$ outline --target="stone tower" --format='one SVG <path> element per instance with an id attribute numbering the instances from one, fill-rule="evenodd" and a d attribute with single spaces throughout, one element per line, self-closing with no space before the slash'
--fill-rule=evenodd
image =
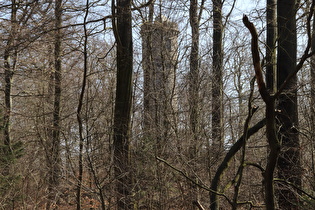
<path id="1" fill-rule="evenodd" d="M 144 74 L 144 126 L 145 138 L 164 142 L 169 137 L 170 131 L 170 125 L 176 102 L 174 98 L 175 92 L 175 77 L 178 55 L 178 46 L 177 42 L 179 33 L 177 24 L 164 18 L 160 18 L 153 22 L 147 22 L 141 27 L 142 45 L 142 63 Z"/>

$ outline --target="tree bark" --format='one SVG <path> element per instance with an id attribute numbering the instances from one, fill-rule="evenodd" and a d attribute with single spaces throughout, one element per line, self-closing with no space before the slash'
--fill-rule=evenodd
<path id="1" fill-rule="evenodd" d="M 223 57 L 222 39 L 223 35 L 222 12 L 222 7 L 223 5 L 222 0 L 213 0 L 213 60 L 213 66 L 212 97 L 212 140 L 215 152 L 218 153 L 222 149 L 223 143 L 223 84 L 222 79 Z"/>
<path id="2" fill-rule="evenodd" d="M 275 132 L 276 127 L 274 108 L 275 110 L 275 99 L 271 97 L 271 101 L 266 106 L 266 118 L 268 119 L 267 126 L 267 137 L 269 145 L 269 152 L 267 165 L 266 170 L 264 174 L 265 201 L 268 208 L 273 209 L 275 208 L 274 183 L 274 172 L 278 158 L 280 146 Z M 276 37 L 277 33 L 276 22 L 276 0 L 267 0 L 267 21 L 266 54 L 266 83 L 267 89 L 271 95 L 275 93 L 277 89 L 276 55 Z"/>
<path id="3" fill-rule="evenodd" d="M 52 123 L 52 128 L 50 132 L 50 138 L 49 149 L 50 157 L 48 157 L 49 178 L 48 179 L 48 201 L 45 209 L 50 209 L 52 202 L 58 202 L 58 188 L 60 181 L 60 177 L 61 169 L 60 165 L 61 161 L 60 154 L 60 112 L 61 90 L 61 73 L 62 69 L 61 62 L 61 56 L 62 50 L 61 46 L 62 40 L 62 32 L 61 28 L 62 24 L 62 0 L 55 0 L 55 28 L 56 28 L 54 40 L 54 72 L 53 76 L 54 94 L 53 110 Z"/>
<path id="4" fill-rule="evenodd" d="M 266 4 L 267 10 L 267 26 L 266 47 L 266 82 L 267 88 L 270 93 L 275 93 L 276 91 L 277 85 L 276 81 L 277 77 L 276 73 L 276 46 L 277 30 L 276 26 L 277 22 L 276 17 L 276 0 L 267 0 L 267 6 Z"/>
<path id="5" fill-rule="evenodd" d="M 191 138 L 189 152 L 190 159 L 193 160 L 197 155 L 197 151 L 199 136 L 198 138 L 199 132 L 199 80 L 200 82 L 199 75 L 199 30 L 198 7 L 198 0 L 191 0 L 190 2 L 189 17 L 191 29 L 192 37 L 191 44 L 190 61 L 189 84 L 189 96 L 190 126 Z M 189 196 L 190 200 L 189 202 L 191 205 L 191 209 L 195 209 L 195 205 L 192 204 L 198 201 L 198 187 L 191 183 L 190 195 Z M 192 161 L 192 169 L 194 173 L 198 170 L 195 161 Z M 195 177 L 196 183 L 199 180 Z"/>
<path id="6" fill-rule="evenodd" d="M 114 20 L 113 21 L 114 32 L 117 44 L 117 70 L 116 93 L 114 117 L 114 140 L 113 144 L 114 148 L 114 162 L 116 182 L 117 204 L 118 209 L 132 209 L 131 194 L 131 177 L 129 153 L 130 118 L 131 117 L 132 95 L 132 83 L 133 61 L 132 27 L 131 22 L 132 21 L 131 14 L 131 0 L 117 0 L 117 5 L 115 5 L 115 1 L 113 0 L 113 8 L 112 8 Z"/>
<path id="7" fill-rule="evenodd" d="M 300 144 L 297 129 L 298 125 L 297 96 L 297 79 L 296 74 L 287 84 L 282 93 L 279 95 L 277 108 L 280 112 L 278 117 L 280 130 L 279 135 L 279 139 L 282 143 L 281 153 L 278 162 L 278 177 L 293 183 L 297 186 L 301 186 L 300 146 Z M 296 0 L 278 0 L 277 10 L 278 14 L 277 20 L 278 24 L 278 41 L 277 72 L 278 78 L 277 85 L 279 89 L 289 75 L 296 71 L 297 40 L 296 29 L 296 20 L 295 16 L 297 8 L 297 4 Z M 299 199 L 297 194 L 284 186 L 280 186 L 278 193 L 279 209 L 299 209 Z"/>
<path id="8" fill-rule="evenodd" d="M 212 59 L 213 63 L 212 72 L 212 108 L 211 112 L 212 116 L 211 123 L 212 121 L 212 149 L 208 148 L 209 158 L 218 158 L 221 150 L 223 146 L 223 83 L 222 79 L 223 57 L 223 52 L 222 43 L 223 35 L 222 12 L 222 8 L 223 4 L 222 0 L 212 0 L 213 6 L 213 52 Z M 217 195 L 210 192 L 210 198 L 211 202 L 210 207 L 212 209 L 218 209 Z M 216 184 L 216 186 L 212 186 L 217 188 L 219 180 L 216 182 L 212 182 L 212 184 Z M 211 171 L 209 171 L 209 175 L 211 178 Z M 210 150 L 212 153 L 214 154 L 210 154 Z M 209 168 L 211 167 L 209 163 Z"/>
<path id="9" fill-rule="evenodd" d="M 87 46 L 88 42 L 88 37 L 87 28 L 86 24 L 89 12 L 89 0 L 87 0 L 86 3 L 84 21 L 84 26 L 83 24 L 84 32 L 84 38 L 83 49 L 84 47 L 83 53 L 84 61 L 83 78 L 79 100 L 77 110 L 77 118 L 79 129 L 79 170 L 77 188 L 76 202 L 77 208 L 75 209 L 80 210 L 81 208 L 81 193 L 83 177 L 83 152 L 84 142 L 83 127 L 83 123 L 81 114 L 82 108 L 84 101 L 84 97 L 87 84 L 88 62 Z"/>
<path id="10" fill-rule="evenodd" d="M 313 189 L 315 192 L 315 158 L 314 160 L 315 152 L 315 56 L 314 54 L 311 58 L 311 93 L 310 98 L 311 96 L 310 110 L 311 114 L 310 127 L 311 132 L 310 137 L 311 135 L 312 149 L 312 153 L 313 179 Z M 313 19 L 312 38 L 312 43 L 311 48 L 315 53 L 315 12 L 313 15 Z"/>
<path id="11" fill-rule="evenodd" d="M 9 155 L 12 153 L 11 148 L 10 126 L 11 116 L 11 94 L 12 80 L 14 73 L 16 65 L 17 59 L 17 50 L 15 44 L 16 35 L 17 31 L 17 14 L 18 6 L 15 0 L 11 0 L 11 28 L 8 35 L 8 39 L 6 44 L 6 48 L 4 50 L 4 99 L 3 122 L 3 135 L 4 143 L 5 147 L 3 151 L 5 155 Z M 3 175 L 9 175 L 10 171 L 10 166 L 8 162 L 4 167 L 3 172 L 2 170 Z"/>
<path id="12" fill-rule="evenodd" d="M 198 112 L 199 96 L 198 98 L 199 92 L 199 37 L 199 26 L 198 13 L 197 15 L 198 9 L 198 1 L 196 0 L 191 0 L 190 3 L 190 22 L 192 34 L 192 43 L 190 57 L 190 62 L 189 85 L 189 91 L 190 118 L 190 123 L 191 131 L 193 135 L 193 139 L 197 141 L 198 125 Z"/>

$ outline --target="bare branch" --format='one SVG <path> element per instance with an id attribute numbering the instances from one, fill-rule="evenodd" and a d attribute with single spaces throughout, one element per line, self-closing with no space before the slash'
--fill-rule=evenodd
<path id="1" fill-rule="evenodd" d="M 247 16 L 245 14 L 243 17 L 243 22 L 250 32 L 252 37 L 251 46 L 252 56 L 253 62 L 256 78 L 258 85 L 259 91 L 264 101 L 267 102 L 270 100 L 270 96 L 267 90 L 263 77 L 262 70 L 260 62 L 259 50 L 258 43 L 258 35 L 255 26 L 249 21 Z"/>
<path id="2" fill-rule="evenodd" d="M 204 185 L 202 185 L 198 183 L 193 179 L 188 176 L 185 172 L 177 168 L 169 163 L 165 160 L 159 157 L 156 157 L 156 159 L 162 162 L 168 166 L 172 169 L 179 173 L 194 184 L 199 187 L 205 190 L 218 195 L 224 197 L 232 206 L 232 201 L 224 194 L 213 190 L 209 188 Z"/>
<path id="3" fill-rule="evenodd" d="M 205 208 L 201 205 L 199 201 L 194 201 L 193 204 L 197 206 L 199 210 L 205 210 Z"/>
<path id="4" fill-rule="evenodd" d="M 138 10 L 142 8 L 150 6 L 153 2 L 154 3 L 155 0 L 150 0 L 146 3 L 142 4 L 139 6 L 135 6 L 134 2 L 132 0 L 132 4 L 134 7 L 130 9 L 133 10 Z"/>
<path id="5" fill-rule="evenodd" d="M 215 175 L 211 183 L 211 189 L 216 191 L 218 188 L 219 183 L 221 179 L 221 177 L 224 172 L 228 167 L 229 163 L 236 153 L 241 149 L 243 144 L 245 140 L 245 135 L 243 135 L 235 142 L 227 153 L 224 159 L 217 170 Z M 263 127 L 264 127 L 266 123 L 266 119 L 260 120 L 257 124 L 252 127 L 248 129 L 247 134 L 246 133 L 247 137 L 248 138 L 257 132 Z M 212 198 L 212 200 L 216 200 L 216 198 Z"/>
<path id="6" fill-rule="evenodd" d="M 296 190 L 301 192 L 306 195 L 313 200 L 315 200 L 315 197 L 312 195 L 308 193 L 299 187 L 297 186 L 293 183 L 282 179 L 276 178 L 274 178 L 275 183 L 276 182 L 280 182 L 290 186 L 296 189 Z"/>

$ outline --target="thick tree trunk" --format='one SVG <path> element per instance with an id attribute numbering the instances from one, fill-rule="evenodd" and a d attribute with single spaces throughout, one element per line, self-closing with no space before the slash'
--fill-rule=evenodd
<path id="1" fill-rule="evenodd" d="M 281 151 L 278 162 L 278 174 L 279 178 L 292 182 L 297 186 L 301 186 L 300 146 L 298 134 L 296 127 L 298 126 L 297 95 L 297 79 L 295 75 L 290 81 L 280 95 L 277 108 L 280 112 L 278 116 L 280 130 L 279 135 L 279 139 L 282 143 Z M 278 42 L 277 71 L 278 79 L 277 84 L 278 88 L 282 85 L 288 76 L 296 70 L 297 37 L 296 34 L 296 20 L 295 16 L 297 5 L 296 0 L 278 0 L 277 10 L 278 14 L 277 20 L 278 24 Z M 299 209 L 299 199 L 297 193 L 284 186 L 279 186 L 278 195 L 279 209 Z"/>
<path id="2" fill-rule="evenodd" d="M 114 31 L 117 44 L 117 74 L 116 93 L 114 117 L 114 162 L 116 182 L 117 204 L 118 209 L 132 209 L 131 196 L 131 177 L 129 153 L 130 118 L 131 117 L 132 95 L 132 83 L 133 61 L 132 27 L 131 22 L 131 0 L 117 0 L 117 5 L 113 4 L 114 8 L 112 8 L 114 12 L 113 16 L 116 17 L 113 21 L 114 25 Z"/>
<path id="3" fill-rule="evenodd" d="M 276 83 L 277 79 L 276 70 L 276 42 L 277 30 L 276 26 L 277 22 L 276 17 L 276 0 L 267 0 L 267 26 L 266 47 L 266 81 L 267 89 L 268 89 L 270 93 L 275 93 L 277 88 Z"/>

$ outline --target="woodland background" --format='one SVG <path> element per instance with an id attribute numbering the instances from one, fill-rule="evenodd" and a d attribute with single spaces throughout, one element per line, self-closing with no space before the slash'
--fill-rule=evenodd
<path id="1" fill-rule="evenodd" d="M 257 0 L 253 1 L 229 0 L 111 0 L 54 0 L 0 0 L 0 7 L 0 76 L 1 141 L 0 146 L 0 209 L 254 209 L 315 209 L 315 96 L 315 33 L 314 0 Z M 156 71 L 154 60 L 156 54 L 161 65 L 173 70 L 172 75 L 161 77 L 156 81 L 147 73 Z M 169 23 L 176 27 L 171 57 L 163 47 L 169 32 Z M 143 26 L 158 23 L 164 33 L 158 34 L 153 30 L 142 34 Z M 160 46 L 154 44 L 154 40 L 160 42 Z"/>

